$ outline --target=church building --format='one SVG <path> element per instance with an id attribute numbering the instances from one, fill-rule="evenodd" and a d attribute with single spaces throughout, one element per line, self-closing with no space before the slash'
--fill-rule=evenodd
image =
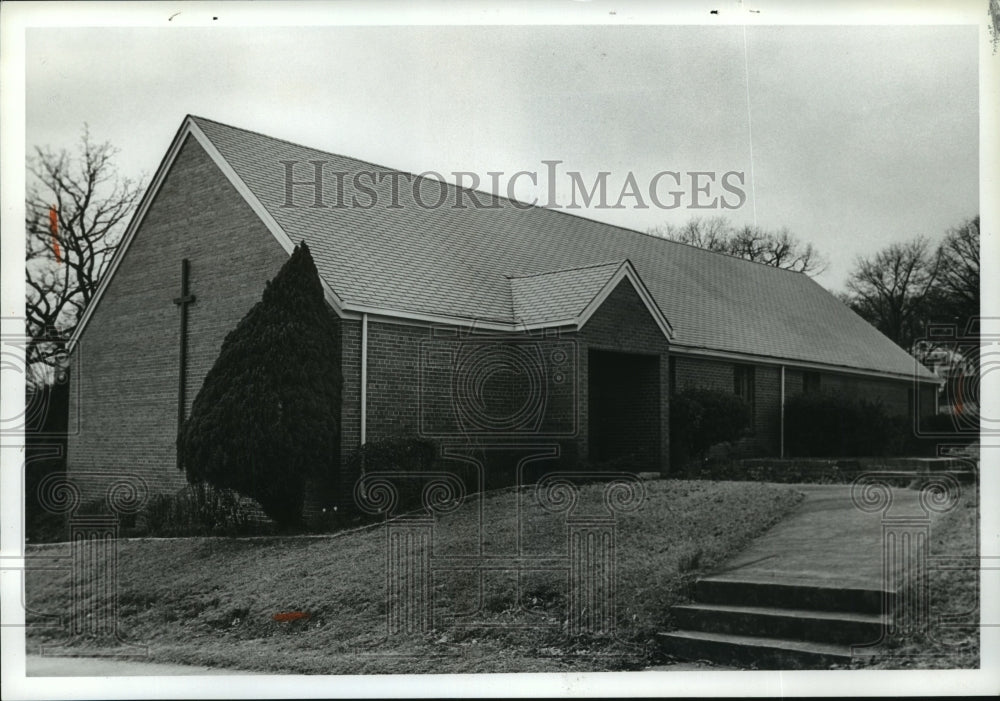
<path id="1" fill-rule="evenodd" d="M 170 493 L 186 483 L 176 464 L 175 436 L 227 334 L 260 298 L 265 286 L 301 240 L 310 248 L 339 329 L 339 343 L 328 351 L 341 362 L 341 460 L 367 441 L 396 436 L 431 437 L 447 450 L 503 444 L 556 453 L 587 465 L 624 464 L 636 470 L 670 473 L 668 420 L 672 393 L 697 385 L 739 394 L 751 405 L 753 420 L 747 450 L 774 457 L 784 453 L 784 400 L 796 393 L 835 390 L 878 399 L 901 416 L 933 413 L 936 377 L 807 276 L 696 248 L 545 207 L 530 206 L 191 116 L 184 119 L 71 342 L 70 412 L 78 424 L 68 437 L 68 468 L 91 498 L 117 475 L 140 475 L 155 493 Z"/>

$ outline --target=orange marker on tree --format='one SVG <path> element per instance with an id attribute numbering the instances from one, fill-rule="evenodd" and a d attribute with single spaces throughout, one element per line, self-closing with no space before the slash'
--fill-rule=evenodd
<path id="1" fill-rule="evenodd" d="M 58 215 L 55 207 L 50 207 L 49 212 L 49 222 L 50 230 L 53 240 L 53 249 L 57 263 L 61 263 L 61 253 L 58 238 Z"/>

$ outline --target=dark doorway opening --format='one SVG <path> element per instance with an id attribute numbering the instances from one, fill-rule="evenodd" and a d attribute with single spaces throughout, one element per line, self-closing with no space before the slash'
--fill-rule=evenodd
<path id="1" fill-rule="evenodd" d="M 621 465 L 623 469 L 658 470 L 660 454 L 660 373 L 658 356 L 590 350 L 589 354 L 588 373 L 589 391 L 588 408 L 589 444 L 590 462 L 627 461 L 629 465 Z"/>

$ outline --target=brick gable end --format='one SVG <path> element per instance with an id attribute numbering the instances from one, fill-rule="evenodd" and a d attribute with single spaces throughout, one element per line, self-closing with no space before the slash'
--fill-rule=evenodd
<path id="1" fill-rule="evenodd" d="M 106 473 L 109 480 L 120 474 L 138 474 L 149 483 L 151 493 L 169 492 L 184 485 L 184 476 L 174 467 L 179 363 L 179 310 L 172 300 L 179 295 L 181 259 L 190 259 L 190 291 L 197 301 L 189 306 L 186 402 L 188 410 L 216 358 L 225 336 L 260 298 L 266 281 L 273 277 L 288 256 L 195 139 L 188 136 L 74 350 L 79 369 L 70 380 L 71 415 L 80 415 L 79 432 L 68 439 L 67 460 L 70 473 L 84 471 Z M 86 499 L 102 498 L 104 478 L 79 479 Z"/>

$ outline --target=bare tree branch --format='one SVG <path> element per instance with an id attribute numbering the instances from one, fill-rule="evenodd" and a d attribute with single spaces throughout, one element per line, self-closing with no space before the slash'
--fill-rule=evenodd
<path id="1" fill-rule="evenodd" d="M 977 216 L 948 231 L 940 248 L 941 265 L 938 284 L 942 294 L 942 306 L 938 313 L 942 316 L 965 320 L 980 314 L 980 218 Z"/>
<path id="2" fill-rule="evenodd" d="M 77 152 L 36 147 L 27 164 L 29 184 L 26 200 L 26 312 L 28 331 L 31 341 L 28 346 L 28 365 L 36 370 L 35 376 L 45 376 L 45 368 L 56 362 L 109 265 L 127 222 L 137 204 L 142 191 L 142 183 L 120 176 L 113 163 L 117 151 L 109 142 L 94 144 L 85 124 Z M 52 211 L 56 225 L 53 232 L 50 220 Z"/>
<path id="3" fill-rule="evenodd" d="M 941 253 L 924 237 L 918 237 L 908 243 L 894 243 L 869 257 L 858 257 L 855 269 L 847 283 L 850 307 L 902 348 L 909 350 L 916 339 L 923 336 L 925 326 L 930 320 L 938 291 L 936 287 L 941 268 Z"/>
<path id="4" fill-rule="evenodd" d="M 746 226 L 737 229 L 723 217 L 704 218 L 694 217 L 681 227 L 668 224 L 650 229 L 648 233 L 682 243 L 764 264 L 813 276 L 823 272 L 828 265 L 812 244 L 799 241 L 787 228 L 771 231 L 758 227 Z"/>

